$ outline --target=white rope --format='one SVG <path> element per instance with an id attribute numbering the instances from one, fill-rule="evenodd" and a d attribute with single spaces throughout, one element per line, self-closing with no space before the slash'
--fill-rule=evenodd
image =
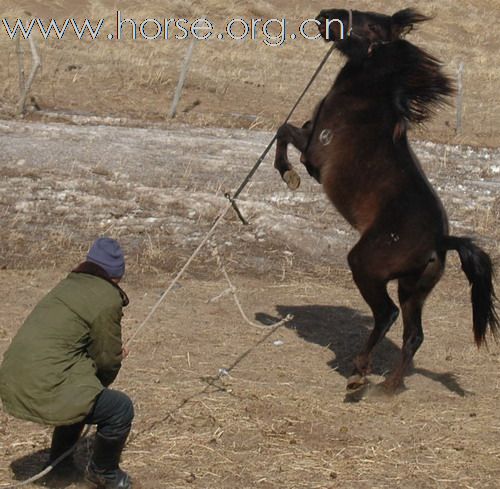
<path id="1" fill-rule="evenodd" d="M 282 326 L 289 322 L 293 319 L 293 315 L 289 314 L 286 317 L 275 323 L 270 325 L 261 325 L 251 321 L 248 317 L 244 311 L 238 296 L 236 287 L 232 283 L 230 279 L 221 257 L 218 251 L 217 246 L 214 246 L 214 256 L 215 256 L 220 269 L 222 272 L 229 286 L 229 288 L 224 291 L 211 301 L 215 301 L 228 293 L 232 294 L 234 301 L 242 317 L 246 323 L 255 328 L 269 330 L 271 328 L 277 329 Z"/>
<path id="2" fill-rule="evenodd" d="M 184 273 L 212 235 L 227 213 L 233 206 L 236 199 L 250 180 L 262 162 L 277 138 L 277 132 L 257 162 L 238 189 L 233 197 L 231 198 L 229 203 L 223 210 L 216 220 L 212 227 L 182 268 L 178 273 L 165 292 L 161 296 L 142 323 L 136 329 L 132 336 L 125 342 L 125 349 L 129 346 L 142 330 L 171 291 Z M 311 79 L 288 115 L 286 122 L 290 119 L 295 110 L 312 84 L 319 74 L 335 48 L 334 42 L 331 47 L 324 57 Z"/>
<path id="3" fill-rule="evenodd" d="M 153 307 L 150 312 L 131 337 L 126 341 L 125 347 L 127 347 L 138 335 L 150 319 L 167 296 L 171 291 L 188 268 L 192 262 L 202 249 L 212 235 L 227 213 L 232 208 L 232 204 L 230 201 L 217 218 L 215 222 L 204 238 L 182 268 L 178 273 L 164 293 L 162 294 L 160 298 Z"/>

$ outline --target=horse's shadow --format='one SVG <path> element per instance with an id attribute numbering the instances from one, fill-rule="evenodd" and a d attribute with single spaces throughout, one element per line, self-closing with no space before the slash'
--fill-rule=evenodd
<path id="1" fill-rule="evenodd" d="M 75 464 L 68 467 L 61 465 L 57 467 L 43 477 L 33 482 L 33 484 L 43 486 L 52 489 L 64 489 L 74 484 L 78 484 L 84 481 L 84 468 L 89 455 L 88 448 L 82 439 L 79 443 L 74 455 Z M 10 467 L 12 471 L 14 480 L 19 481 L 25 481 L 35 476 L 44 470 L 48 463 L 49 459 L 49 449 L 47 448 L 23 456 L 11 462 Z"/>
<path id="2" fill-rule="evenodd" d="M 298 306 L 276 305 L 279 317 L 293 315 L 293 319 L 287 324 L 289 328 L 295 330 L 300 337 L 308 341 L 330 349 L 334 354 L 334 358 L 327 364 L 347 379 L 353 374 L 353 357 L 361 351 L 373 327 L 373 320 L 371 316 L 364 315 L 358 311 L 347 307 L 323 305 L 306 305 Z M 384 376 L 397 364 L 401 354 L 400 347 L 386 337 L 377 346 L 373 354 L 373 363 L 372 374 Z M 434 372 L 421 368 L 415 368 L 413 361 L 407 375 L 419 374 L 440 383 L 449 390 L 462 397 L 470 393 L 464 390 L 459 384 L 454 374 L 449 372 L 441 373 Z M 265 325 L 277 319 L 263 313 L 256 313 L 256 319 Z"/>

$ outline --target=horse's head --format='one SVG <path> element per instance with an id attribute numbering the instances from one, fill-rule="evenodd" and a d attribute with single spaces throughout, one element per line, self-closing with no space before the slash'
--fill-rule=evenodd
<path id="1" fill-rule="evenodd" d="M 368 55 L 374 44 L 385 43 L 397 40 L 412 30 L 414 24 L 431 19 L 411 9 L 400 10 L 392 16 L 370 12 L 363 12 L 355 10 L 337 9 L 322 10 L 316 19 L 319 23 L 319 32 L 325 40 L 335 42 L 339 50 L 350 58 L 362 57 Z"/>

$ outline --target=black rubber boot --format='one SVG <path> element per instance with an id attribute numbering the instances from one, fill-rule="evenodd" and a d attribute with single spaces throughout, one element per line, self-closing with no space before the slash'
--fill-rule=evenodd
<path id="1" fill-rule="evenodd" d="M 98 433 L 96 434 L 93 454 L 86 471 L 86 477 L 88 481 L 96 486 L 100 489 L 130 489 L 132 486 L 131 480 L 127 473 L 118 468 L 121 454 L 128 436 L 128 432 L 121 436 L 114 438 L 105 437 Z"/>
<path id="2" fill-rule="evenodd" d="M 79 423 L 71 425 L 56 427 L 53 432 L 49 458 L 49 464 L 50 464 L 60 457 L 65 452 L 75 446 L 79 439 L 84 427 L 85 423 Z M 71 466 L 73 463 L 73 452 L 59 463 L 57 467 L 66 466 Z"/>

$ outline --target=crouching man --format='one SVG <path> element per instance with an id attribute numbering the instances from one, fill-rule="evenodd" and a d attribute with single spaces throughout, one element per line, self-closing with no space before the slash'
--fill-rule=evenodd
<path id="1" fill-rule="evenodd" d="M 130 477 L 119 468 L 119 460 L 132 424 L 134 413 L 132 401 L 126 394 L 108 388 L 117 376 L 124 356 L 121 337 L 122 308 L 128 304 L 128 298 L 118 284 L 125 271 L 124 256 L 119 244 L 110 238 L 98 238 L 92 246 L 85 260 L 39 302 L 16 334 L 4 356 L 0 371 L 0 394 L 5 410 L 15 417 L 39 423 L 55 426 L 52 438 L 50 461 L 54 461 L 77 442 L 85 424 L 97 424 L 97 432 L 92 456 L 86 470 L 86 479 L 98 487 L 108 489 L 127 489 L 132 487 Z M 66 465 L 73 461 L 65 460 Z"/>

